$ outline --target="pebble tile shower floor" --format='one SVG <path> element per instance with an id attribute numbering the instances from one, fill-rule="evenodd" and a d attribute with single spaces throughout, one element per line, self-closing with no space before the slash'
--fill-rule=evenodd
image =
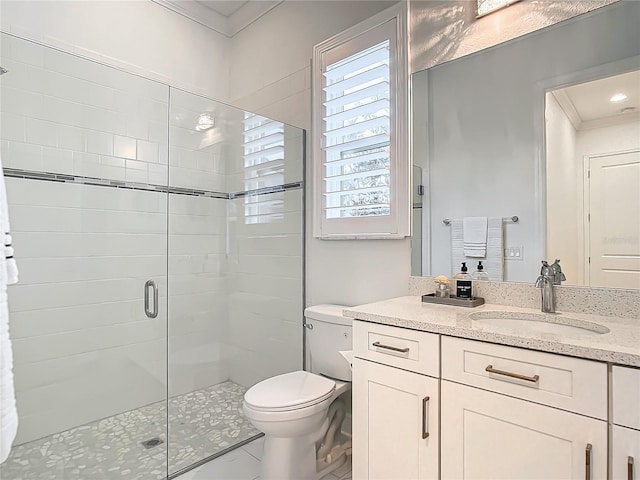
<path id="1" fill-rule="evenodd" d="M 169 473 L 174 473 L 198 461 L 259 434 L 243 415 L 241 406 L 245 388 L 230 381 L 169 399 L 169 443 L 166 437 L 166 402 L 159 402 L 126 412 L 14 447 L 9 458 L 0 466 L 0 479 L 5 480 L 153 480 L 166 478 L 167 444 L 169 445 Z M 151 448 L 145 448 L 142 441 L 158 438 L 164 442 Z"/>

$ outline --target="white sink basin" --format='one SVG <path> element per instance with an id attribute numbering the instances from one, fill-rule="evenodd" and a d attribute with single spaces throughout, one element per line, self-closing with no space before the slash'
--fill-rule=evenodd
<path id="1" fill-rule="evenodd" d="M 520 312 L 496 311 L 484 311 L 470 314 L 469 316 L 476 324 L 505 329 L 517 332 L 549 333 L 563 335 L 598 335 L 608 333 L 609 329 L 602 325 L 573 318 L 559 314 L 539 314 Z"/>

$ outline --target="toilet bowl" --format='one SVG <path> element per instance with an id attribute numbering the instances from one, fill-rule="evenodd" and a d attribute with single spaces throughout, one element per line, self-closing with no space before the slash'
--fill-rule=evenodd
<path id="1" fill-rule="evenodd" d="M 351 389 L 351 367 L 338 351 L 351 350 L 351 320 L 341 315 L 343 306 L 324 305 L 308 308 L 305 312 L 307 330 L 307 349 L 310 354 L 310 371 L 296 371 L 269 378 L 253 386 L 244 394 L 243 411 L 251 423 L 265 434 L 264 450 L 261 463 L 261 480 L 317 480 L 345 463 L 351 443 L 339 444 L 339 433 L 345 414 L 345 403 L 340 397 Z M 320 352 L 314 356 L 314 350 Z"/>

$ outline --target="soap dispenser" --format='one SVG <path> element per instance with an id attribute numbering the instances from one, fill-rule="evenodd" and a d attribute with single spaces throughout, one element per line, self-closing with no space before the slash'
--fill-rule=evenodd
<path id="1" fill-rule="evenodd" d="M 481 260 L 480 262 L 479 260 L 476 271 L 472 274 L 473 281 L 474 280 L 489 280 L 489 278 L 488 274 L 484 271 L 484 267 Z"/>
<path id="2" fill-rule="evenodd" d="M 468 269 L 466 265 L 466 262 L 462 262 L 460 272 L 455 274 L 453 277 L 456 281 L 456 296 L 459 298 L 464 298 L 468 299 L 472 298 L 472 277 L 468 273 Z"/>

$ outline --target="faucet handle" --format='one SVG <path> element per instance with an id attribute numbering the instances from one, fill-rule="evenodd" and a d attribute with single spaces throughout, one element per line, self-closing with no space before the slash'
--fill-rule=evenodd
<path id="1" fill-rule="evenodd" d="M 560 259 L 556 259 L 552 265 L 550 267 L 552 273 L 554 277 L 554 284 L 559 286 L 561 282 L 566 280 L 566 276 L 565 275 L 562 271 L 560 264 Z"/>
<path id="2" fill-rule="evenodd" d="M 541 276 L 548 276 L 553 274 L 552 270 L 547 261 L 546 260 L 542 260 L 542 265 L 540 273 Z"/>

